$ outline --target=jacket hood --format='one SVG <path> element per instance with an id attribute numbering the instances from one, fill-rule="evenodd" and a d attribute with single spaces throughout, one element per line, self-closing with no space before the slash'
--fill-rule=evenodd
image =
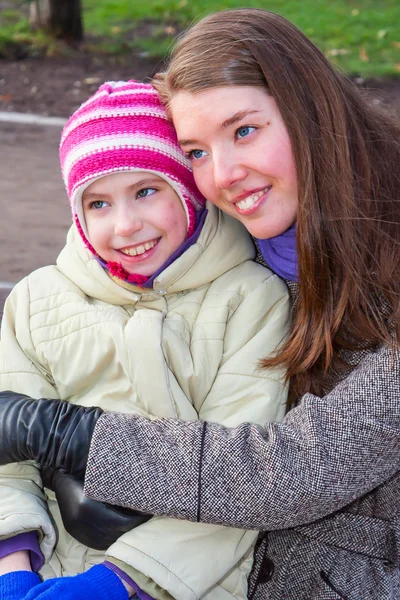
<path id="1" fill-rule="evenodd" d="M 253 242 L 243 225 L 236 220 L 217 209 L 214 205 L 207 203 L 208 212 L 201 232 L 196 242 L 154 279 L 153 289 L 146 289 L 133 285 L 125 287 L 114 281 L 85 246 L 74 224 L 68 232 L 66 245 L 57 259 L 57 268 L 87 295 L 96 299 L 113 304 L 122 305 L 136 302 L 147 297 L 151 298 L 155 295 L 176 293 L 200 287 L 209 283 L 224 273 L 248 259 L 255 259 L 255 250 Z"/>

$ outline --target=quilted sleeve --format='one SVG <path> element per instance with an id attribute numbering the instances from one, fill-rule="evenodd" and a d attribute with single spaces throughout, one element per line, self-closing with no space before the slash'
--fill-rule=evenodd
<path id="1" fill-rule="evenodd" d="M 30 301 L 28 279 L 23 279 L 12 291 L 6 302 L 1 329 L 0 352 L 0 389 L 26 394 L 33 397 L 58 398 L 58 393 L 51 383 L 51 377 L 39 363 L 35 361 L 35 352 L 30 335 Z M 21 532 L 38 530 L 41 549 L 46 559 L 50 557 L 56 542 L 56 535 L 47 510 L 46 498 L 42 490 L 40 471 L 32 461 L 7 465 L 0 468 L 0 539 L 5 539 Z"/>

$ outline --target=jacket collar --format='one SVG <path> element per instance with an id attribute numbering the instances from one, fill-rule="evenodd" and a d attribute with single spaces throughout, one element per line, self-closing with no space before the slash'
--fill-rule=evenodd
<path id="1" fill-rule="evenodd" d="M 209 283 L 224 273 L 248 259 L 254 259 L 255 253 L 253 242 L 242 224 L 223 213 L 211 204 L 207 203 L 208 212 L 201 232 L 196 242 L 189 247 L 184 253 L 155 278 L 152 290 L 147 290 L 135 285 L 121 286 L 120 282 L 116 283 L 102 267 L 93 255 L 84 245 L 75 226 L 71 227 L 68 233 L 66 245 L 57 259 L 57 268 L 88 296 L 110 303 L 120 305 L 135 303 L 140 300 L 153 299 L 162 295 L 173 294 L 198 288 Z"/>

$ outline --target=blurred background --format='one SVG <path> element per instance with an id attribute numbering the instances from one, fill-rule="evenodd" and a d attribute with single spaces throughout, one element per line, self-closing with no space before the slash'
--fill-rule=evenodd
<path id="1" fill-rule="evenodd" d="M 107 79 L 148 79 L 165 64 L 165 59 L 177 36 L 189 25 L 211 12 L 243 5 L 268 9 L 288 18 L 313 40 L 336 66 L 355 80 L 356 84 L 371 91 L 371 101 L 380 103 L 400 116 L 400 2 L 396 0 L 269 0 L 145 0 L 0 0 L 0 210 L 0 290 L 15 282 L 35 268 L 54 262 L 64 242 L 66 233 L 71 221 L 68 202 L 61 179 L 58 161 L 58 146 L 63 120 Z M 20 113 L 27 115 L 25 122 L 21 122 Z"/>

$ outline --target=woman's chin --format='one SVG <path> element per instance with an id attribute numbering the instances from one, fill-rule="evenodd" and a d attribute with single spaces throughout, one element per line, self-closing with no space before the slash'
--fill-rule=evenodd
<path id="1" fill-rule="evenodd" d="M 241 221 L 246 228 L 250 235 L 258 239 L 268 239 L 279 236 L 288 230 L 292 225 L 294 221 L 287 220 L 276 222 L 270 222 L 264 217 L 261 218 L 253 221 L 253 222 L 249 219 L 241 219 Z"/>

